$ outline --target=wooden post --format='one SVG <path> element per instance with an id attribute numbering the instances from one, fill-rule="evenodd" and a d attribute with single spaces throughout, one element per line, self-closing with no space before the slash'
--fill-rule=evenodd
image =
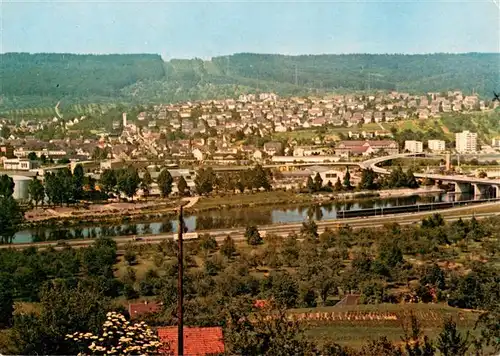
<path id="1" fill-rule="evenodd" d="M 177 312 L 178 316 L 178 356 L 184 356 L 183 337 L 183 234 L 184 230 L 183 211 L 183 206 L 180 206 L 179 211 L 178 236 L 178 308 Z"/>

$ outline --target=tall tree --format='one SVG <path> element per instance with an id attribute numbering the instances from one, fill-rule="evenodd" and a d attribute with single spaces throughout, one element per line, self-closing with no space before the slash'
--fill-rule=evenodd
<path id="1" fill-rule="evenodd" d="M 342 190 L 343 187 L 341 181 L 340 182 L 340 177 L 337 177 L 337 180 L 335 184 L 334 185 L 334 190 L 338 192 Z"/>
<path id="2" fill-rule="evenodd" d="M 153 181 L 148 169 L 145 169 L 145 171 L 143 177 L 141 181 L 140 188 L 141 188 L 143 192 L 145 197 L 149 196 L 151 185 Z"/>
<path id="3" fill-rule="evenodd" d="M 262 243 L 262 238 L 256 226 L 255 225 L 251 225 L 246 227 L 245 233 L 244 235 L 249 245 L 257 245 Z"/>
<path id="4" fill-rule="evenodd" d="M 17 203 L 12 196 L 3 197 L 3 195 L 0 199 L 0 240 L 3 242 L 7 242 L 11 240 L 17 230 L 19 226 L 24 220 L 24 215 L 21 209 Z"/>
<path id="5" fill-rule="evenodd" d="M 117 171 L 117 186 L 120 192 L 124 193 L 128 197 L 133 199 L 133 197 L 136 193 L 138 189 L 140 182 L 140 178 L 136 169 L 131 167 Z"/>
<path id="6" fill-rule="evenodd" d="M 111 193 L 115 190 L 117 183 L 116 174 L 115 170 L 107 169 L 102 172 L 99 183 L 103 191 L 107 194 Z"/>
<path id="7" fill-rule="evenodd" d="M 376 173 L 371 169 L 366 169 L 362 171 L 361 179 L 359 183 L 359 188 L 363 190 L 368 190 L 375 189 L 376 187 L 375 181 L 376 177 Z"/>
<path id="8" fill-rule="evenodd" d="M 40 180 L 38 180 L 36 176 L 30 182 L 28 188 L 30 199 L 35 205 L 36 208 L 40 202 L 43 204 L 43 201 L 45 197 L 45 189 L 43 185 Z"/>
<path id="9" fill-rule="evenodd" d="M 216 176 L 211 167 L 204 169 L 203 167 L 197 171 L 196 177 L 194 181 L 195 183 L 197 193 L 201 195 L 205 194 L 209 194 L 213 189 L 217 182 Z"/>
<path id="10" fill-rule="evenodd" d="M 11 177 L 7 175 L 1 175 L 0 178 L 0 196 L 3 197 L 9 197 L 13 195 L 15 183 Z"/>
<path id="11" fill-rule="evenodd" d="M 45 191 L 49 200 L 53 204 L 59 204 L 61 205 L 65 203 L 68 204 L 72 200 L 74 196 L 73 189 L 74 188 L 72 175 L 68 167 L 63 169 L 59 170 L 55 173 L 48 173 L 45 177 Z"/>
<path id="12" fill-rule="evenodd" d="M 167 168 L 164 168 L 160 173 L 157 180 L 158 185 L 162 197 L 167 197 L 172 191 L 173 178 Z"/>
<path id="13" fill-rule="evenodd" d="M 183 176 L 180 176 L 180 177 L 177 183 L 177 187 L 180 195 L 182 196 L 186 195 L 188 188 L 187 182 Z"/>
<path id="14" fill-rule="evenodd" d="M 323 180 L 320 175 L 321 174 L 317 173 L 314 178 L 314 186 L 316 191 L 320 191 L 322 188 L 323 184 Z"/>
<path id="15" fill-rule="evenodd" d="M 36 160 L 37 160 L 37 156 L 35 152 L 29 152 L 27 157 L 28 159 L 33 161 Z"/>
<path id="16" fill-rule="evenodd" d="M 236 249 L 234 241 L 231 237 L 230 235 L 227 235 L 220 248 L 220 253 L 229 258 L 233 256 L 233 255 L 236 251 Z"/>
<path id="17" fill-rule="evenodd" d="M 4 272 L 0 272 L 0 327 L 6 327 L 10 326 L 12 319 L 14 308 L 14 303 L 13 296 L 14 286 L 12 280 L 12 276 L 9 274 Z"/>
<path id="18" fill-rule="evenodd" d="M 308 176 L 306 183 L 306 187 L 310 194 L 314 192 L 316 187 L 315 186 L 314 182 L 311 176 Z"/>
<path id="19" fill-rule="evenodd" d="M 443 356 L 465 356 L 470 346 L 468 341 L 469 333 L 464 338 L 456 328 L 456 323 L 449 319 L 445 321 L 442 330 L 438 337 L 437 344 L 437 348 Z"/>
<path id="20" fill-rule="evenodd" d="M 83 188 L 84 184 L 84 180 L 85 178 L 83 166 L 81 164 L 77 164 L 74 169 L 72 178 L 73 184 L 73 198 L 76 200 L 82 199 L 84 194 Z"/>
<path id="21" fill-rule="evenodd" d="M 351 181 L 350 182 L 351 176 L 349 170 L 349 168 L 347 168 L 344 176 L 343 185 L 346 190 L 350 190 L 352 188 Z"/>

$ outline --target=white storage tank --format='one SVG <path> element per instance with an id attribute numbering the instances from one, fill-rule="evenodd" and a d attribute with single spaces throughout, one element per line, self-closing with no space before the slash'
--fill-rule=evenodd
<path id="1" fill-rule="evenodd" d="M 14 189 L 13 198 L 17 200 L 28 200 L 29 198 L 29 191 L 28 187 L 30 182 L 33 178 L 19 175 L 12 175 L 11 177 L 13 180 L 15 184 Z"/>

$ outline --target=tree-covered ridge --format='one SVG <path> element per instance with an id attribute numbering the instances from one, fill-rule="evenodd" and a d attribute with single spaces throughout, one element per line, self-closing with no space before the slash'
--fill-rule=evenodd
<path id="1" fill-rule="evenodd" d="M 38 54 L 20 53 L 8 53 L 0 55 L 1 64 L 0 73 L 2 80 L 2 96 L 47 96 L 62 99 L 68 97 L 72 99 L 94 96 L 112 97 L 117 95 L 119 89 L 142 80 L 159 80 L 164 78 L 164 72 L 163 63 L 159 55 L 144 54 L 110 55 L 85 55 L 42 53 Z"/>
<path id="2" fill-rule="evenodd" d="M 442 91 L 458 89 L 470 94 L 473 90 L 482 95 L 491 95 L 493 90 L 498 90 L 499 53 L 431 54 L 413 55 L 385 54 L 308 55 L 294 56 L 243 53 L 226 56 L 215 57 L 207 61 L 199 59 L 186 60 L 174 59 L 164 62 L 158 54 L 102 55 L 50 54 L 6 53 L 0 55 L 1 94 L 0 111 L 8 109 L 46 105 L 62 100 L 66 104 L 100 103 L 114 101 L 141 103 L 164 102 L 231 97 L 243 92 L 272 91 L 282 95 L 301 95 L 317 91 L 321 92 L 383 89 L 416 92 Z"/>

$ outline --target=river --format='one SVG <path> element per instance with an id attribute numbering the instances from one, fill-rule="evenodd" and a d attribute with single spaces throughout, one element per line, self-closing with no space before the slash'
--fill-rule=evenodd
<path id="1" fill-rule="evenodd" d="M 308 218 L 318 220 L 337 219 L 337 212 L 344 210 L 355 210 L 380 207 L 389 207 L 424 203 L 471 199 L 471 195 L 464 195 L 456 196 L 452 194 L 441 193 L 423 196 L 412 196 L 400 198 L 374 199 L 369 199 L 357 201 L 333 202 L 301 206 L 271 207 L 262 206 L 249 208 L 226 209 L 203 212 L 185 216 L 185 222 L 189 231 L 241 227 L 249 225 L 266 225 L 280 223 L 294 223 L 301 222 Z M 176 232 L 177 228 L 177 220 L 169 218 L 163 221 L 144 222 L 116 225 L 97 224 L 88 226 L 52 229 L 47 227 L 24 230 L 17 232 L 11 242 L 15 243 L 23 243 L 72 239 L 92 238 L 104 236 L 140 235 Z"/>

